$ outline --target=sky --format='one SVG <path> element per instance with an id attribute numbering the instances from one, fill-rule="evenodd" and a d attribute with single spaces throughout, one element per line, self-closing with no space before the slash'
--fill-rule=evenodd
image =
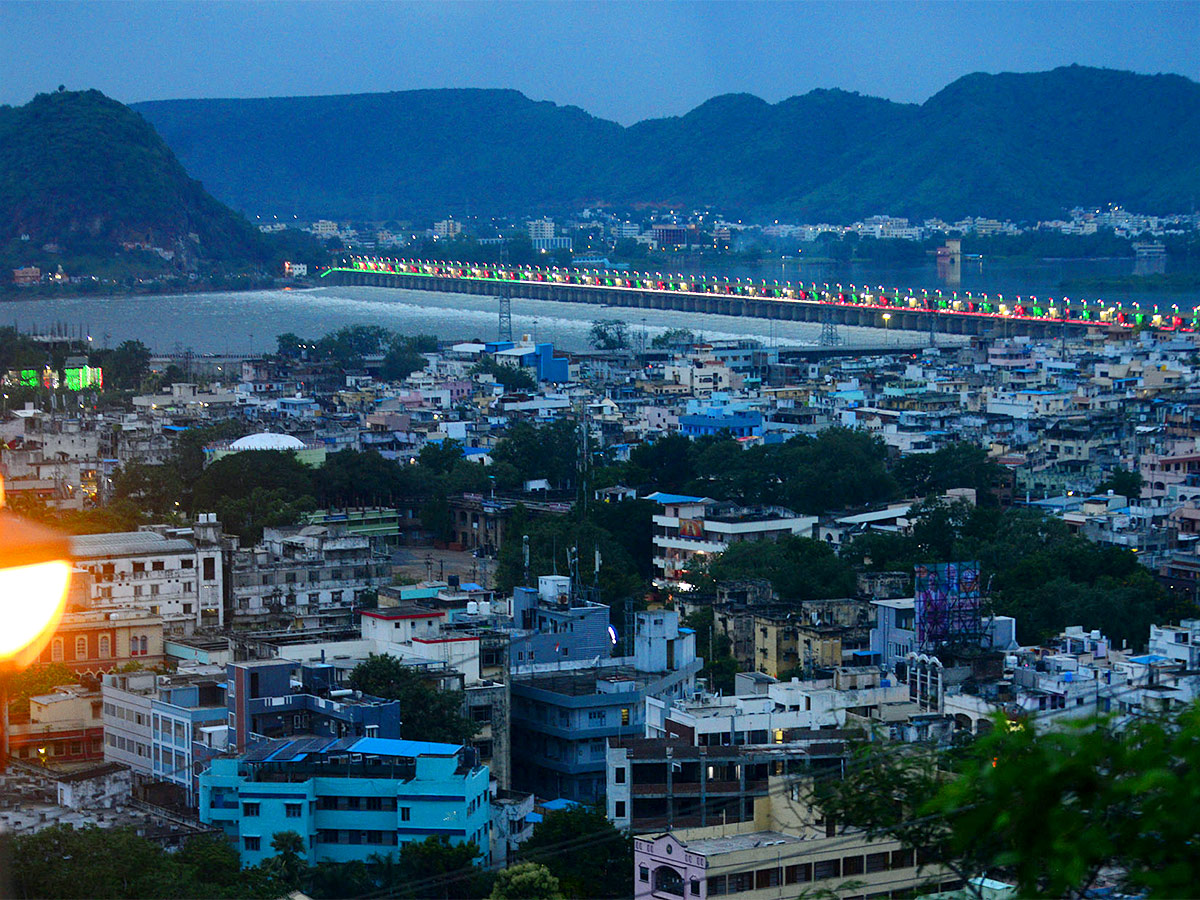
<path id="1" fill-rule="evenodd" d="M 0 0 L 0 103 L 18 105 L 63 83 L 70 89 L 97 88 L 125 103 L 157 99 L 335 94 L 451 87 L 515 88 L 534 99 L 576 105 L 595 115 L 627 124 L 649 117 L 680 115 L 718 94 L 748 91 L 772 103 L 817 88 L 840 88 L 899 101 L 922 102 L 950 82 L 970 72 L 1037 71 L 1074 63 L 1147 73 L 1172 72 L 1200 81 L 1200 1 L 1091 0 L 944 2 L 837 0 L 833 2 L 668 2 L 550 2 L 431 0 L 420 2 L 221 2 L 15 2 Z"/>

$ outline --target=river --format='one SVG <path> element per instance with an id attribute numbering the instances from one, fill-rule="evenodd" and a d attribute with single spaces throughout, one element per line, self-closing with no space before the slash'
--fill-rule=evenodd
<path id="1" fill-rule="evenodd" d="M 286 331 L 314 338 L 348 324 L 377 324 L 405 334 L 430 333 L 442 339 L 495 339 L 497 332 L 496 298 L 379 288 L 330 285 L 312 289 L 154 295 L 81 296 L 0 303 L 0 323 L 27 332 L 43 332 L 56 322 L 71 334 L 89 334 L 100 348 L 136 338 L 158 353 L 188 350 L 197 353 L 249 353 L 275 349 L 275 336 Z M 963 260 L 961 280 L 956 286 L 939 277 L 934 263 L 900 269 L 863 265 L 840 266 L 794 259 L 759 264 L 722 267 L 720 274 L 758 280 L 849 284 L 965 292 L 1061 296 L 1058 286 L 1065 279 L 1132 274 L 1134 260 L 1063 260 L 1013 264 Z M 624 319 L 636 342 L 644 331 L 648 340 L 669 328 L 688 328 L 710 339 L 749 337 L 780 346 L 813 345 L 820 338 L 820 325 L 654 310 L 606 309 L 588 305 L 513 298 L 513 336 L 529 335 L 568 350 L 586 349 L 592 321 L 597 318 Z M 918 334 L 842 326 L 839 337 L 851 346 L 911 343 L 921 340 Z M 1123 298 L 1147 303 L 1195 305 L 1192 296 L 1140 294 Z M 678 268 L 691 275 L 693 268 L 683 263 Z"/>

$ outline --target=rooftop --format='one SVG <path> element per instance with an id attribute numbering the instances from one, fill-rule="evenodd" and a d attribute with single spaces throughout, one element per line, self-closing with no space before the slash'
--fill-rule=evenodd
<path id="1" fill-rule="evenodd" d="M 759 831 L 750 833 L 687 841 L 682 841 L 689 851 L 705 856 L 711 856 L 769 846 L 802 843 L 802 838 L 776 831 Z"/>

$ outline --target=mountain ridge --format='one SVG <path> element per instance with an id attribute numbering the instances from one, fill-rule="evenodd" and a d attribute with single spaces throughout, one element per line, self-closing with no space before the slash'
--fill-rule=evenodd
<path id="1" fill-rule="evenodd" d="M 513 88 L 434 89 L 280 98 L 151 101 L 132 105 L 157 129 L 190 172 L 222 200 L 247 213 L 370 219 L 393 219 L 477 212 L 499 214 L 565 211 L 587 204 L 716 206 L 731 213 L 842 222 L 881 212 L 912 217 L 986 215 L 1026 220 L 1058 217 L 1070 206 L 1115 202 L 1147 212 L 1181 211 L 1200 195 L 1200 163 L 1186 150 L 1200 134 L 1200 84 L 1178 74 L 1142 75 L 1118 70 L 1068 66 L 1040 73 L 973 73 L 956 80 L 920 104 L 907 104 L 828 87 L 770 103 L 751 94 L 719 94 L 681 115 L 620 125 L 573 106 L 532 100 Z"/>

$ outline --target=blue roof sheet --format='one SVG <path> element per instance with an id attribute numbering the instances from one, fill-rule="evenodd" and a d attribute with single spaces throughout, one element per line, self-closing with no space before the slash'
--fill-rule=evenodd
<path id="1" fill-rule="evenodd" d="M 708 499 L 688 495 L 664 493 L 665 492 L 655 492 L 646 496 L 646 499 L 665 504 L 699 503 Z"/>
<path id="2" fill-rule="evenodd" d="M 413 757 L 424 755 L 448 756 L 455 754 L 461 749 L 462 745 L 446 743 L 378 738 L 362 738 L 349 747 L 352 752 L 390 756 Z"/>

